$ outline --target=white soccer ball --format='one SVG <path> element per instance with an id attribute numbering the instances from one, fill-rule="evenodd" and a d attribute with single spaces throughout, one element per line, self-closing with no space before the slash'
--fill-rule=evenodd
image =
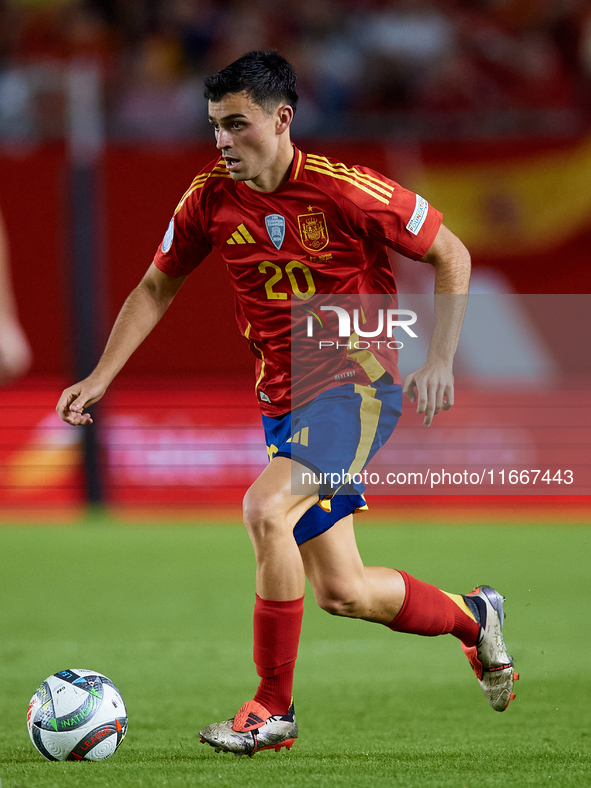
<path id="1" fill-rule="evenodd" d="M 122 697 L 116 686 L 105 676 L 95 671 L 80 669 L 62 670 L 50 676 L 42 683 L 30 701 L 27 714 L 27 725 L 30 737 L 36 749 L 46 758 L 53 761 L 74 760 L 102 760 L 111 756 L 119 746 L 127 731 L 127 711 Z"/>

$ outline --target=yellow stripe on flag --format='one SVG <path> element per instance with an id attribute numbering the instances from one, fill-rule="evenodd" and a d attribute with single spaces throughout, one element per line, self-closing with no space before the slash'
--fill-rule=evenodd
<path id="1" fill-rule="evenodd" d="M 559 245 L 591 225 L 591 135 L 574 149 L 537 155 L 504 162 L 428 167 L 412 183 L 412 188 L 419 193 L 428 196 L 429 202 L 443 212 L 445 224 L 458 235 L 470 250 L 496 254 L 526 253 Z"/>

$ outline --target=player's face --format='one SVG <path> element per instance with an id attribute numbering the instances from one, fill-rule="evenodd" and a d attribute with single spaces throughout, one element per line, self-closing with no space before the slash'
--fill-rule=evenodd
<path id="1" fill-rule="evenodd" d="M 266 111 L 245 93 L 241 92 L 224 96 L 220 101 L 209 101 L 209 121 L 215 130 L 216 146 L 223 156 L 227 169 L 234 180 L 252 181 L 256 188 L 277 165 L 285 145 L 284 133 L 288 127 L 291 119 L 291 107 L 279 107 L 272 112 Z M 285 109 L 289 117 L 286 124 Z"/>

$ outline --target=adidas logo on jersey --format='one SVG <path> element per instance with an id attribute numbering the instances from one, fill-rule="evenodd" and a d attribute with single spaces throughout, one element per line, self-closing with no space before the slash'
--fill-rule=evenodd
<path id="1" fill-rule="evenodd" d="M 238 226 L 237 230 L 233 233 L 226 243 L 231 245 L 238 244 L 246 244 L 244 243 L 255 244 L 256 242 L 252 236 L 243 223 Z"/>

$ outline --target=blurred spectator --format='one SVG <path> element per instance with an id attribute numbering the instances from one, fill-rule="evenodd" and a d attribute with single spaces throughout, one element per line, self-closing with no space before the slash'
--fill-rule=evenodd
<path id="1" fill-rule="evenodd" d="M 524 133 L 578 132 L 588 128 L 591 111 L 591 7 L 588 0 L 283 0 L 69 0 L 0 0 L 0 139 L 58 138 L 64 131 L 64 61 L 79 55 L 99 61 L 104 74 L 107 121 L 110 136 L 167 140 L 192 137 L 208 132 L 202 118 L 201 80 L 204 74 L 213 72 L 250 49 L 275 47 L 291 60 L 298 71 L 301 99 L 298 127 L 302 133 L 384 135 L 389 129 L 414 135 Z"/>
<path id="2" fill-rule="evenodd" d="M 223 16 L 218 6 L 210 0 L 201 0 L 197 2 L 193 0 L 176 0 L 171 4 L 169 27 L 176 31 L 179 43 L 184 53 L 188 67 L 197 73 L 204 70 L 219 34 Z"/>
<path id="3" fill-rule="evenodd" d="M 9 259 L 8 242 L 4 222 L 0 213 L 0 386 L 25 374 L 31 365 L 32 357 L 31 350 L 24 332 L 18 320 L 16 304 L 12 287 L 9 269 Z"/>
<path id="4" fill-rule="evenodd" d="M 129 66 L 126 76 L 121 82 L 118 98 L 114 108 L 112 127 L 118 136 L 164 140 L 187 137 L 192 133 L 201 108 L 201 80 L 187 79 L 184 71 L 181 45 L 176 38 L 161 34 L 147 35 L 141 42 L 137 50 L 129 56 Z"/>

